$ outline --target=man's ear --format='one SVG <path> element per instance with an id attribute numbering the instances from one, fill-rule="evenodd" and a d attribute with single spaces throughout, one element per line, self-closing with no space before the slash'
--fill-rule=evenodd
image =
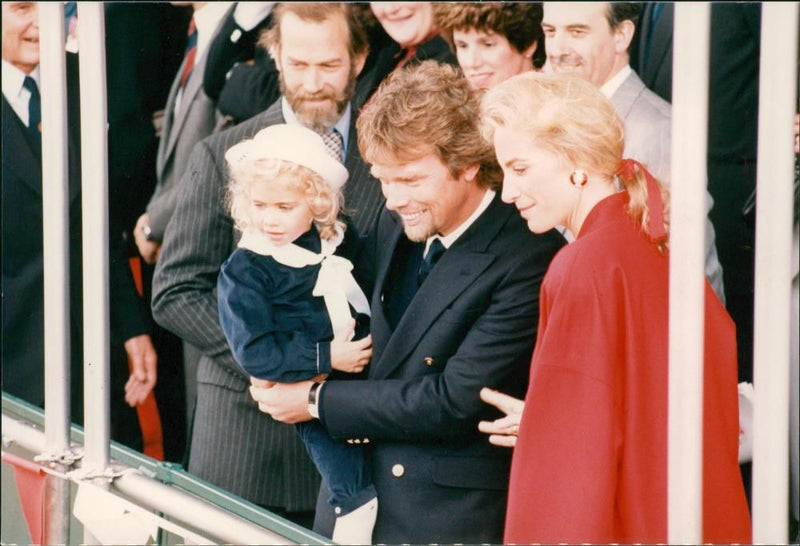
<path id="1" fill-rule="evenodd" d="M 635 26 L 632 21 L 626 19 L 626 20 L 620 22 L 614 30 L 615 51 L 619 54 L 627 52 L 635 32 Z"/>
<path id="2" fill-rule="evenodd" d="M 480 169 L 480 164 L 476 164 L 465 168 L 462 172 L 462 179 L 469 183 L 475 182 L 477 178 L 477 175 Z"/>
<path id="3" fill-rule="evenodd" d="M 273 60 L 279 72 L 282 72 L 282 68 L 280 58 L 280 46 L 276 44 L 271 46 L 267 48 L 268 53 Z"/>
<path id="4" fill-rule="evenodd" d="M 353 65 L 355 70 L 355 76 L 357 77 L 361 72 L 363 70 L 368 53 L 368 49 L 363 52 L 358 54 L 354 57 L 354 61 Z"/>

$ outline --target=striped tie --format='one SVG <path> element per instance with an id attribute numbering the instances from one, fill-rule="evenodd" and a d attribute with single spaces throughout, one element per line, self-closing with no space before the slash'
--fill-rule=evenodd
<path id="1" fill-rule="evenodd" d="M 194 19 L 192 17 L 188 31 L 187 43 L 186 45 L 184 66 L 180 82 L 180 88 L 184 88 L 193 70 L 197 46 L 197 31 Z"/>
<path id="2" fill-rule="evenodd" d="M 323 141 L 326 147 L 326 151 L 335 159 L 340 162 L 342 162 L 343 156 L 343 137 L 336 129 L 332 129 L 330 132 L 322 136 Z"/>

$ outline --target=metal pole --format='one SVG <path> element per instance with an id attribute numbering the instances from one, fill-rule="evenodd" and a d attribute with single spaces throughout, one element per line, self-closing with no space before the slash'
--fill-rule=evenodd
<path id="1" fill-rule="evenodd" d="M 42 170 L 44 295 L 45 423 L 45 458 L 52 459 L 52 466 L 62 473 L 69 469 L 57 460 L 69 449 L 71 362 L 70 341 L 69 206 L 68 149 L 65 54 L 64 49 L 64 8 L 61 2 L 39 4 L 40 48 L 40 69 L 42 96 L 47 98 L 42 103 Z M 44 538 L 46 544 L 65 544 L 69 541 L 70 518 L 70 482 L 51 475 L 47 477 Z"/>
<path id="2" fill-rule="evenodd" d="M 787 543 L 788 524 L 789 414 L 789 372 L 793 174 L 794 159 L 792 121 L 796 103 L 797 75 L 798 3 L 765 2 L 762 8 L 756 222 L 754 330 L 754 386 L 753 519 L 753 543 Z"/>
<path id="3" fill-rule="evenodd" d="M 109 467 L 109 439 L 110 435 L 109 414 L 110 357 L 108 264 L 109 258 L 107 164 L 107 123 L 104 12 L 103 3 L 78 2 L 81 106 L 81 133 L 83 280 L 84 370 L 85 472 L 90 476 L 100 476 Z M 99 543 L 86 529 L 83 540 L 89 544 Z M 107 483 L 100 479 L 98 485 L 107 487 Z"/>
<path id="4" fill-rule="evenodd" d="M 102 3 L 78 2 L 78 16 L 80 23 L 79 47 L 80 53 L 82 204 L 84 351 L 84 379 L 86 450 L 84 466 L 102 472 L 109 464 L 109 305 L 108 268 L 109 260 L 107 164 L 107 131 L 104 15 Z"/>
<path id="5" fill-rule="evenodd" d="M 156 510 L 169 516 L 172 521 L 184 522 L 200 530 L 205 534 L 219 539 L 224 543 L 247 544 L 293 544 L 295 542 L 279 534 L 254 524 L 237 519 L 206 502 L 137 473 L 126 473 L 114 480 L 112 487 L 142 506 Z"/>
<path id="6" fill-rule="evenodd" d="M 672 168 L 670 222 L 669 400 L 668 429 L 668 544 L 702 544 L 702 459 L 704 308 L 704 243 L 708 99 L 710 16 L 710 5 L 706 3 L 675 3 L 674 65 L 681 68 L 673 73 Z"/>

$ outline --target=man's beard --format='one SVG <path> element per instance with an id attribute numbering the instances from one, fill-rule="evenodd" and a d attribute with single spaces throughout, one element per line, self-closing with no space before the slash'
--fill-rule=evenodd
<path id="1" fill-rule="evenodd" d="M 425 221 L 413 226 L 408 226 L 403 220 L 404 233 L 409 240 L 413 242 L 424 242 L 429 238 L 437 233 L 438 231 L 434 225 L 433 218 L 426 212 L 427 217 L 424 219 Z"/>
<path id="2" fill-rule="evenodd" d="M 294 92 L 288 90 L 282 73 L 279 78 L 280 88 L 283 95 L 289 103 L 293 112 L 302 125 L 320 134 L 326 134 L 336 123 L 341 117 L 352 97 L 355 88 L 356 80 L 355 66 L 351 63 L 347 86 L 339 93 L 320 92 L 312 95 L 307 94 L 302 91 Z M 325 103 L 319 106 L 308 106 L 307 99 L 326 99 Z"/>

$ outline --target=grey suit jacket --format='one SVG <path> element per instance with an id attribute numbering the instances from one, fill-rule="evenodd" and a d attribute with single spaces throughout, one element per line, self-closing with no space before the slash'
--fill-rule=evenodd
<path id="1" fill-rule="evenodd" d="M 611 100 L 624 123 L 625 139 L 624 157 L 635 159 L 646 165 L 653 175 L 669 187 L 671 179 L 671 105 L 647 88 L 636 73 L 632 72 L 612 96 Z M 723 272 L 717 253 L 714 227 L 706 215 L 705 243 L 706 251 L 705 274 L 715 292 L 724 304 Z M 713 207 L 713 200 L 706 189 L 707 212 Z"/>
<path id="2" fill-rule="evenodd" d="M 195 147 L 179 187 L 174 215 L 166 230 L 161 254 L 154 273 L 152 305 L 154 320 L 204 353 L 199 363 L 197 408 L 194 420 L 189 470 L 202 478 L 258 504 L 285 507 L 289 511 L 312 510 L 320 479 L 293 427 L 276 422 L 259 410 L 247 391 L 248 379 L 235 362 L 219 323 L 216 290 L 217 278 L 221 264 L 233 251 L 238 238 L 223 202 L 227 178 L 224 154 L 233 144 L 254 136 L 261 128 L 285 122 L 278 100 L 265 112 L 235 127 L 204 139 Z M 382 206 L 379 184 L 371 177 L 357 150 L 354 131 L 350 136 L 346 165 L 351 174 L 344 192 L 352 196 L 353 207 L 359 211 L 354 220 L 362 225 L 371 224 Z"/>
<path id="3" fill-rule="evenodd" d="M 156 187 L 146 209 L 150 219 L 150 226 L 153 236 L 158 240 L 163 240 L 164 232 L 175 207 L 177 187 L 195 144 L 212 133 L 217 123 L 216 104 L 203 91 L 203 81 L 207 63 L 207 49 L 195 60 L 195 66 L 181 97 L 180 108 L 176 110 L 176 101 L 186 60 L 182 64 L 174 79 L 168 95 L 164 116 L 164 123 L 156 158 L 156 168 L 157 182 Z M 224 22 L 234 9 L 233 5 L 220 20 L 211 41 L 218 35 Z"/>

